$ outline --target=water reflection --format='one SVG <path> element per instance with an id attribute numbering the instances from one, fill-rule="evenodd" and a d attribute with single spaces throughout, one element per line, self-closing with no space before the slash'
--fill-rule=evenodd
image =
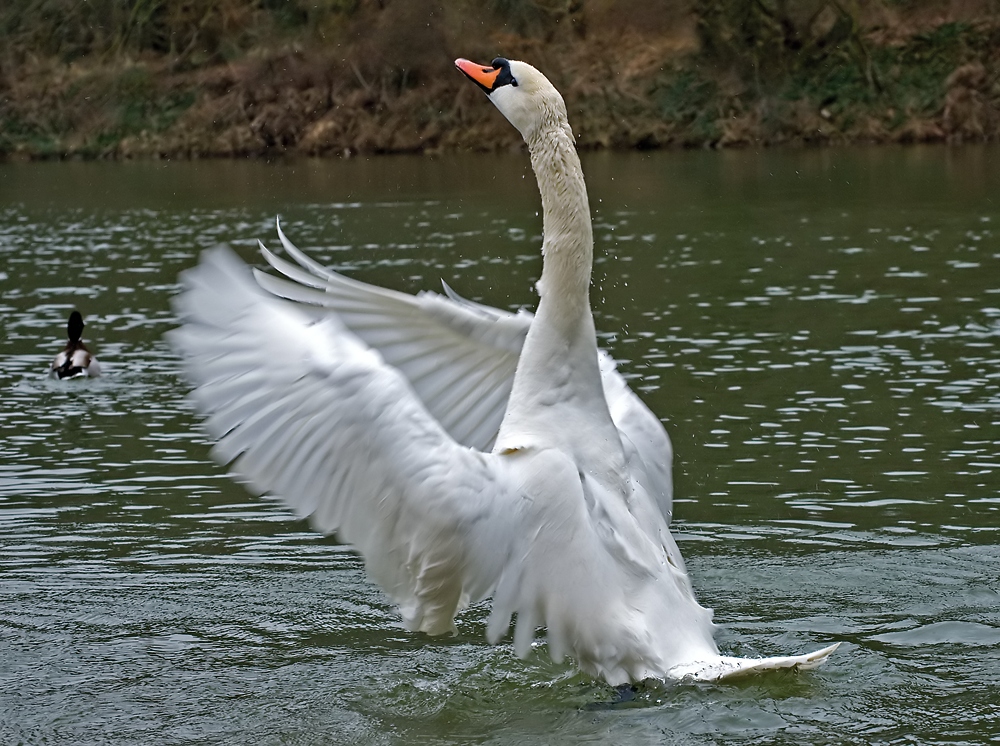
<path id="1" fill-rule="evenodd" d="M 1000 391 L 1000 232 L 998 150 L 886 150 L 589 157 L 597 252 L 594 301 L 603 344 L 671 432 L 677 455 L 676 528 L 700 595 L 725 623 L 719 638 L 735 654 L 768 654 L 841 638 L 849 649 L 819 675 L 749 682 L 738 688 L 646 688 L 633 709 L 578 710 L 611 694 L 538 653 L 525 662 L 483 643 L 487 607 L 468 610 L 454 639 L 432 641 L 405 632 L 353 553 L 310 532 L 266 499 L 252 498 L 212 463 L 162 333 L 175 324 L 169 298 L 201 249 L 228 240 L 249 260 L 280 212 L 288 235 L 323 261 L 370 282 L 412 292 L 446 281 L 467 297 L 510 309 L 533 305 L 541 225 L 527 162 L 508 158 L 246 164 L 53 164 L 0 166 L 0 355 L 3 361 L 0 441 L 0 741 L 134 742 L 192 740 L 330 742 L 441 741 L 550 742 L 555 734 L 640 743 L 671 738 L 765 741 L 786 730 L 802 741 L 919 739 L 928 743 L 995 725 L 1000 559 L 997 554 Z M 44 377 L 72 307 L 80 307 L 106 376 L 60 384 Z"/>

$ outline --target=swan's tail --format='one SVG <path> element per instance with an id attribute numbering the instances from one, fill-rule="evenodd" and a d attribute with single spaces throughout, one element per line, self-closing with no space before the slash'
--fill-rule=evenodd
<path id="1" fill-rule="evenodd" d="M 808 670 L 821 666 L 839 646 L 840 642 L 827 647 L 804 655 L 772 657 L 756 659 L 722 656 L 705 661 L 698 661 L 673 667 L 667 673 L 669 678 L 702 681 L 720 681 L 747 675 L 782 669 Z"/>

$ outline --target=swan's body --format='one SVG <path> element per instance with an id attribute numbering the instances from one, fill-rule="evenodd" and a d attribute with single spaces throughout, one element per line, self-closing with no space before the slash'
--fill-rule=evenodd
<path id="1" fill-rule="evenodd" d="M 505 636 L 516 613 L 515 650 L 525 656 L 539 626 L 545 626 L 552 658 L 574 657 L 582 670 L 616 684 L 652 677 L 719 679 L 739 672 L 820 664 L 832 649 L 797 657 L 751 660 L 721 657 L 713 640 L 712 614 L 697 603 L 669 526 L 671 506 L 670 443 L 659 421 L 628 388 L 608 357 L 598 351 L 589 295 L 593 243 L 585 185 L 562 98 L 542 75 L 524 63 L 496 60 L 490 69 L 457 61 L 523 135 L 529 147 L 544 209 L 544 261 L 537 314 L 510 314 L 459 299 L 428 294 L 413 297 L 358 283 L 317 266 L 278 233 L 295 266 L 260 248 L 271 265 L 294 282 L 259 273 L 255 283 L 244 265 L 226 250 L 211 251 L 187 277 L 177 307 L 185 323 L 173 336 L 196 386 L 194 395 L 219 441 L 216 455 L 259 490 L 273 492 L 323 532 L 334 532 L 362 552 L 369 572 L 398 604 L 408 628 L 438 635 L 453 630 L 455 614 L 470 602 L 493 595 L 487 638 L 494 642 Z"/>
<path id="2" fill-rule="evenodd" d="M 101 375 L 101 367 L 96 357 L 95 358 L 81 340 L 82 333 L 85 326 L 81 314 L 74 310 L 70 315 L 67 325 L 68 341 L 66 346 L 56 357 L 51 364 L 49 374 L 51 378 L 62 379 L 82 377 L 95 377 Z"/>

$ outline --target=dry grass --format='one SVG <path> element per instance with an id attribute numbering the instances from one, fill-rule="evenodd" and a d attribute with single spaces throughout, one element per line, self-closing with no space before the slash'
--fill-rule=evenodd
<path id="1" fill-rule="evenodd" d="M 820 45 L 767 70 L 706 53 L 698 11 L 713 0 L 496 0 L 492 3 L 434 0 L 189 0 L 181 4 L 158 0 L 11 0 L 0 13 L 0 50 L 0 153 L 13 157 L 270 157 L 286 154 L 327 156 L 363 152 L 438 152 L 451 149 L 498 150 L 521 147 L 517 136 L 451 68 L 454 56 L 488 60 L 498 54 L 532 61 L 563 91 L 582 148 L 734 147 L 789 143 L 965 141 L 1000 138 L 1000 27 L 995 0 L 881 0 L 859 4 L 859 34 L 881 87 L 876 91 L 855 55 Z M 835 26 L 814 11 L 808 33 L 830 36 Z M 75 26 L 88 13 L 101 19 L 100 33 Z M 41 12 L 66 8 L 65 17 Z"/>

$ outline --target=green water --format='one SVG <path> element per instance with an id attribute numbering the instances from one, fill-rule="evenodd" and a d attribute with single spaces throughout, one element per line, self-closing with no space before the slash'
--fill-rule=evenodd
<path id="1" fill-rule="evenodd" d="M 487 605 L 467 610 L 455 638 L 433 639 L 407 632 L 353 553 L 235 485 L 213 461 L 163 333 L 176 323 L 169 304 L 180 272 L 196 263 L 199 251 L 225 240 L 252 261 L 258 237 L 274 244 L 273 218 L 280 213 L 289 236 L 324 262 L 364 280 L 412 292 L 447 282 L 465 296 L 506 308 L 533 305 L 532 284 L 540 271 L 537 193 L 525 157 L 392 158 L 296 163 L 5 164 L 0 172 L 0 743 L 109 744 L 997 743 L 1000 723 L 1000 149 L 930 149 L 597 155 L 585 159 L 596 227 L 595 309 L 602 342 L 671 433 L 676 448 L 675 530 L 702 604 L 715 608 L 722 649 L 744 656 L 802 652 L 839 640 L 844 643 L 829 664 L 816 672 L 749 679 L 737 685 L 644 685 L 630 702 L 614 704 L 616 692 L 549 660 L 542 643 L 525 662 L 484 640 Z M 101 379 L 58 383 L 44 377 L 75 306 L 107 374 Z"/>

